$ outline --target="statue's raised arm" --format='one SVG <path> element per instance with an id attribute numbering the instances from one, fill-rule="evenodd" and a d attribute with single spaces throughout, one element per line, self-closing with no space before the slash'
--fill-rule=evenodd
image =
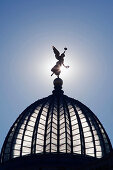
<path id="1" fill-rule="evenodd" d="M 64 51 L 60 56 L 60 52 L 53 46 L 52 45 L 53 51 L 54 53 L 56 58 L 58 61 L 56 64 L 51 70 L 53 73 L 52 72 L 51 76 L 54 74 L 58 76 L 58 78 L 61 72 L 61 68 L 62 64 L 65 68 L 69 68 L 69 66 L 65 66 L 64 63 L 65 52 L 67 49 L 65 46 Z"/>

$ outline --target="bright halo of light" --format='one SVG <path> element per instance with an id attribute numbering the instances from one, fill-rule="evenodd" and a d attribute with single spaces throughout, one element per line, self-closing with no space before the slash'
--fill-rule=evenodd
<path id="1" fill-rule="evenodd" d="M 74 62 L 70 61 L 68 62 L 63 63 L 67 66 L 69 66 L 69 68 L 66 68 L 62 65 L 60 69 L 61 69 L 61 72 L 60 77 L 63 79 L 67 79 L 69 80 L 74 78 L 72 77 L 76 77 L 76 79 L 80 71 L 79 63 L 76 62 L 76 67 L 74 66 Z M 56 65 L 57 60 L 55 60 L 54 55 L 51 59 L 47 58 L 46 59 L 44 63 L 43 64 L 39 63 L 41 64 L 40 66 L 41 68 L 41 65 L 43 65 L 43 72 L 40 73 L 43 74 L 43 76 L 47 78 L 47 77 L 51 77 L 52 71 L 51 73 L 51 69 Z M 57 75 L 53 74 L 52 78 L 56 78 L 56 76 Z"/>
<path id="2" fill-rule="evenodd" d="M 67 83 L 67 82 L 71 84 L 73 84 L 75 80 L 79 82 L 81 80 L 79 80 L 81 76 L 82 68 L 82 64 L 79 58 L 75 57 L 72 56 L 76 56 L 78 55 L 73 53 L 68 56 L 68 53 L 64 59 L 64 62 L 65 66 L 69 66 L 69 68 L 65 68 L 62 64 L 61 69 L 61 73 L 59 77 Z M 47 51 L 48 50 L 44 50 L 41 55 L 43 57 L 41 58 L 40 59 L 40 60 L 36 62 L 38 66 L 37 68 L 36 66 L 37 72 L 37 74 L 39 74 L 40 79 L 44 84 L 46 83 L 51 84 L 51 80 L 52 82 L 56 77 L 57 79 L 57 77 L 54 73 L 52 77 L 51 74 L 52 74 L 51 70 L 56 64 L 57 61 L 59 61 L 55 59 L 55 57 L 54 53 L 50 51 L 48 54 L 44 52 Z"/>
<path id="3" fill-rule="evenodd" d="M 66 68 L 62 65 L 60 69 L 61 69 L 61 76 L 65 78 L 66 77 L 69 75 L 69 68 Z"/>

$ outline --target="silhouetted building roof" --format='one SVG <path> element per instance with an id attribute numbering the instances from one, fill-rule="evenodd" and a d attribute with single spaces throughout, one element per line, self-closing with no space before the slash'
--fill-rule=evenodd
<path id="1" fill-rule="evenodd" d="M 78 155 L 82 157 L 101 158 L 111 152 L 112 148 L 110 141 L 105 130 L 100 122 L 93 112 L 86 106 L 77 100 L 66 96 L 62 90 L 62 80 L 58 77 L 54 82 L 55 90 L 54 88 L 53 94 L 45 98 L 39 100 L 32 104 L 23 111 L 17 119 L 10 129 L 3 146 L 1 154 L 1 161 L 2 163 L 17 157 L 29 156 L 41 154 L 45 155 L 50 154 L 63 154 Z"/>

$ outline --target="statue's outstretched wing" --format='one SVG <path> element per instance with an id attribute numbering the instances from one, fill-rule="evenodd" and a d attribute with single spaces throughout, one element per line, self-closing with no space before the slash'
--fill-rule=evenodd
<path id="1" fill-rule="evenodd" d="M 60 58 L 60 54 L 58 50 L 53 46 L 52 46 L 56 59 L 59 60 Z"/>

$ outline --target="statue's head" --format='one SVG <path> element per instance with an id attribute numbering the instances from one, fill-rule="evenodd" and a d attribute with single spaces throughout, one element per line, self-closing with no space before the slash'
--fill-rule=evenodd
<path id="1" fill-rule="evenodd" d="M 65 54 L 63 52 L 61 55 L 61 58 L 64 58 L 65 56 Z"/>

